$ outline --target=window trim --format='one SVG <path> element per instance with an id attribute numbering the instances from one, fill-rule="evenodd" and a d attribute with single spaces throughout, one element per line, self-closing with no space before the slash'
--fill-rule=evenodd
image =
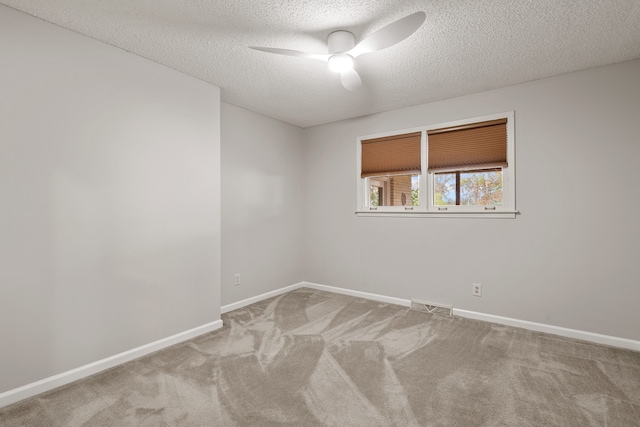
<path id="1" fill-rule="evenodd" d="M 363 136 L 356 138 L 357 176 L 357 198 L 356 215 L 361 216 L 419 217 L 476 218 L 515 218 L 518 212 L 516 208 L 515 173 L 515 111 L 505 112 L 454 121 L 398 130 Z M 506 130 L 507 134 L 507 167 L 503 168 L 503 204 L 499 206 L 439 206 L 433 204 L 433 179 L 435 172 L 428 172 L 428 152 L 427 148 L 428 140 L 427 132 L 434 129 L 454 127 L 507 118 Z M 421 172 L 419 180 L 420 193 L 419 197 L 420 205 L 408 208 L 404 206 L 382 206 L 374 208 L 367 206 L 366 199 L 369 193 L 368 178 L 361 178 L 362 146 L 362 141 L 410 133 L 421 132 Z"/>

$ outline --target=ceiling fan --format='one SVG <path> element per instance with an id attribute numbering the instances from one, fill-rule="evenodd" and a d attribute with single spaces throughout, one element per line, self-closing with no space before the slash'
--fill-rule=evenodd
<path id="1" fill-rule="evenodd" d="M 353 67 L 355 58 L 361 55 L 384 49 L 400 42 L 412 35 L 423 23 L 427 17 L 424 11 L 414 13 L 392 23 L 376 31 L 356 45 L 354 36 L 351 32 L 343 30 L 333 31 L 328 37 L 328 54 L 318 54 L 286 49 L 250 46 L 251 49 L 277 54 L 320 60 L 327 62 L 330 70 L 341 73 L 341 82 L 346 89 L 353 91 L 357 90 L 363 85 L 360 77 Z"/>

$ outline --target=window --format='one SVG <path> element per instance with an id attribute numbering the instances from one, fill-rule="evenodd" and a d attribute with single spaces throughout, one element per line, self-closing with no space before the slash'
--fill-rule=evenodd
<path id="1" fill-rule="evenodd" d="M 389 206 L 411 207 L 415 205 L 413 193 L 417 191 L 419 175 L 421 171 L 421 131 L 385 137 L 361 140 L 361 177 L 364 177 L 369 190 L 368 206 L 374 208 Z"/>
<path id="2" fill-rule="evenodd" d="M 384 215 L 405 214 L 416 216 L 474 216 L 515 217 L 515 198 L 514 173 L 515 169 L 513 112 L 385 134 L 358 138 L 357 144 L 358 158 L 358 214 Z"/>
<path id="3" fill-rule="evenodd" d="M 454 206 L 482 206 L 503 205 L 502 168 L 494 168 L 480 170 L 437 173 L 434 174 L 433 204 L 437 206 L 445 206 L 449 205 Z"/>

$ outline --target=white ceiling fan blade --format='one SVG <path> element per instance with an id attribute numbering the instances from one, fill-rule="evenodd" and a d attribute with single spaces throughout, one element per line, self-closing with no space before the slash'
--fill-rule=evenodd
<path id="1" fill-rule="evenodd" d="M 378 30 L 359 43 L 348 53 L 355 58 L 360 55 L 367 53 L 384 49 L 400 42 L 411 35 L 423 24 L 426 19 L 426 12 L 420 11 L 407 16 L 384 27 Z"/>
<path id="2" fill-rule="evenodd" d="M 327 61 L 331 55 L 327 54 L 320 54 L 308 53 L 300 51 L 294 50 L 276 48 L 262 47 L 258 47 L 250 46 L 251 50 L 252 49 L 269 53 L 298 57 L 322 60 L 323 61 Z"/>
<path id="3" fill-rule="evenodd" d="M 341 81 L 343 86 L 347 89 L 351 91 L 356 91 L 362 87 L 362 82 L 360 77 L 358 73 L 353 69 L 341 72 Z"/>

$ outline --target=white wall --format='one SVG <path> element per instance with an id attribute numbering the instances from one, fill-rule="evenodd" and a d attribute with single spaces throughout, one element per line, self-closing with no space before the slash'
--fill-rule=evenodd
<path id="1" fill-rule="evenodd" d="M 306 129 L 305 176 L 306 207 L 305 212 L 305 281 L 408 299 L 413 298 L 453 305 L 457 308 L 636 340 L 640 339 L 639 281 L 640 229 L 637 216 L 640 211 L 639 169 L 640 149 L 640 60 L 636 60 L 464 97 Z M 358 136 L 487 115 L 515 110 L 517 207 L 521 214 L 514 220 L 356 217 L 356 140 Z M 471 283 L 483 283 L 483 297 L 471 296 Z"/>
<path id="2" fill-rule="evenodd" d="M 226 305 L 303 281 L 303 246 L 302 209 L 305 196 L 303 189 L 303 133 L 302 129 L 223 102 L 221 106 L 222 176 L 222 266 L 222 304 Z M 241 284 L 234 287 L 234 277 L 236 273 L 240 274 Z"/>
<path id="3" fill-rule="evenodd" d="M 219 88 L 0 5 L 0 273 L 0 393 L 220 319 L 220 149 Z"/>

